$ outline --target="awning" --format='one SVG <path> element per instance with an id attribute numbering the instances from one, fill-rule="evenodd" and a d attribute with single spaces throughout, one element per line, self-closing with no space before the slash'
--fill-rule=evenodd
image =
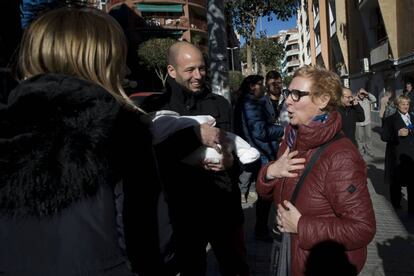
<path id="1" fill-rule="evenodd" d="M 183 5 L 179 4 L 170 5 L 160 4 L 143 4 L 139 3 L 137 6 L 140 11 L 143 12 L 167 12 L 182 13 L 183 11 Z"/>

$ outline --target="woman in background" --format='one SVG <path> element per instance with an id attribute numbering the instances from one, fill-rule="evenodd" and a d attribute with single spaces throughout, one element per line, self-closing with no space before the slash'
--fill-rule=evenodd
<path id="1" fill-rule="evenodd" d="M 396 98 L 397 112 L 385 119 L 381 137 L 383 141 L 387 142 L 385 162 L 385 180 L 390 186 L 390 197 L 393 207 L 397 209 L 401 209 L 401 187 L 406 185 L 408 196 L 408 213 L 414 213 L 414 201 L 412 198 L 413 194 L 412 173 L 414 170 L 414 129 L 412 124 L 414 121 L 414 116 L 409 113 L 410 97 L 402 95 Z"/>

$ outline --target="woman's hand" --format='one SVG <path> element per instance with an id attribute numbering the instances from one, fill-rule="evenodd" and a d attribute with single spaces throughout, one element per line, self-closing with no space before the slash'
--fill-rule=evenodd
<path id="1" fill-rule="evenodd" d="M 294 205 L 293 205 L 288 201 L 285 200 L 283 203 L 286 207 L 287 208 L 284 207 L 280 204 L 278 204 L 277 215 L 276 219 L 277 219 L 278 228 L 281 232 L 294 233 L 298 233 L 298 223 L 301 216 L 301 214 Z"/>
<path id="2" fill-rule="evenodd" d="M 399 128 L 398 135 L 399 136 L 408 136 L 409 132 L 410 131 L 406 128 L 401 128 L 400 130 Z"/>
<path id="3" fill-rule="evenodd" d="M 289 148 L 287 148 L 283 155 L 277 160 L 267 168 L 266 177 L 269 181 L 275 178 L 292 177 L 297 177 L 298 173 L 294 173 L 291 171 L 299 170 L 304 168 L 304 164 L 306 160 L 303 158 L 294 158 L 298 153 L 298 151 L 289 152 Z"/>

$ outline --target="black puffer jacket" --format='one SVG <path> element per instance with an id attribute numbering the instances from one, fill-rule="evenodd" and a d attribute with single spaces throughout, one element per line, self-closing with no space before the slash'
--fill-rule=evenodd
<path id="1" fill-rule="evenodd" d="M 237 184 L 238 166 L 233 166 L 230 170 L 218 172 L 208 171 L 202 168 L 192 167 L 176 160 L 186 156 L 201 145 L 192 127 L 178 132 L 156 147 L 159 158 L 163 181 L 172 207 L 172 216 L 179 220 L 185 220 L 189 217 L 210 221 L 241 224 L 243 220 L 243 214 L 240 202 L 240 191 Z M 160 96 L 150 97 L 144 101 L 142 106 L 146 111 L 169 110 L 177 112 L 181 115 L 212 115 L 216 120 L 216 127 L 231 132 L 231 108 L 226 99 L 219 95 L 213 94 L 207 88 L 198 93 L 185 90 L 171 78 L 167 78 L 167 90 Z"/>
<path id="2" fill-rule="evenodd" d="M 36 76 L 21 83 L 10 95 L 7 106 L 0 108 L 0 275 L 131 275 L 126 265 L 126 260 L 118 241 L 122 235 L 116 226 L 116 209 L 113 189 L 116 184 L 122 182 L 126 190 L 124 215 L 126 231 L 127 250 L 135 269 L 145 271 L 147 266 L 158 265 L 161 261 L 157 247 L 158 241 L 156 221 L 156 208 L 149 204 L 157 205 L 159 188 L 152 156 L 151 137 L 146 127 L 140 120 L 138 115 L 126 109 L 102 88 L 92 83 L 69 76 L 48 74 Z M 145 200 L 137 200 L 139 188 L 145 195 Z M 147 226 L 137 227 L 138 222 Z M 141 259 L 147 253 L 147 259 Z"/>

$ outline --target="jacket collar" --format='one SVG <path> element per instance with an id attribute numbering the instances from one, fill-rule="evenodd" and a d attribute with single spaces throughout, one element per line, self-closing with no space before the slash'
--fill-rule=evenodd
<path id="1" fill-rule="evenodd" d="M 296 127 L 297 131 L 296 144 L 295 149 L 301 151 L 306 151 L 310 149 L 316 148 L 325 143 L 331 140 L 337 133 L 341 131 L 342 123 L 340 115 L 337 111 L 329 112 L 328 119 L 324 123 L 313 125 L 312 126 L 300 125 Z M 287 133 L 290 131 L 293 126 L 290 125 Z"/>

